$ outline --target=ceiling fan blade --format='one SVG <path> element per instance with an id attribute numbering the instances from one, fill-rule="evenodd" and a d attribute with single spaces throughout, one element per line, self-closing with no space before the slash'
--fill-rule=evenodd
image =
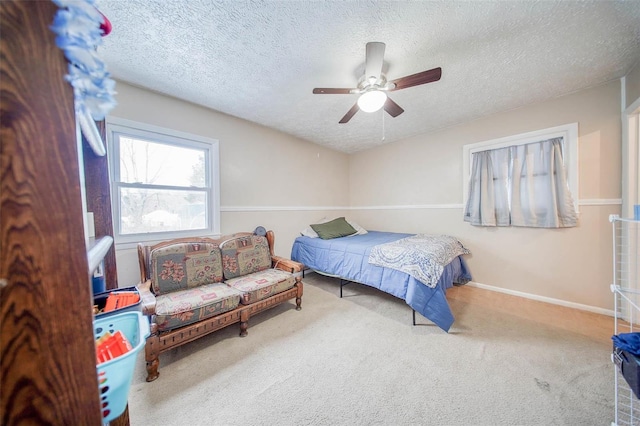
<path id="1" fill-rule="evenodd" d="M 313 94 L 350 94 L 355 89 L 335 88 L 314 88 L 313 90 Z"/>
<path id="2" fill-rule="evenodd" d="M 394 102 L 391 98 L 387 97 L 387 101 L 386 99 L 384 106 L 384 109 L 387 113 L 393 117 L 396 117 L 404 112 L 404 109 L 400 107 L 397 103 Z"/>
<path id="3" fill-rule="evenodd" d="M 355 114 L 355 113 L 359 111 L 359 108 L 357 102 L 345 115 L 339 122 L 341 124 L 347 123 Z"/>
<path id="4" fill-rule="evenodd" d="M 396 79 L 390 82 L 396 86 L 392 89 L 388 89 L 391 91 L 394 90 L 398 90 L 432 82 L 437 81 L 441 78 L 442 71 L 440 67 L 414 74 Z"/>
<path id="5" fill-rule="evenodd" d="M 368 79 L 373 76 L 376 80 L 379 79 L 382 72 L 385 48 L 385 43 L 379 42 L 367 42 L 366 47 L 365 78 Z"/>

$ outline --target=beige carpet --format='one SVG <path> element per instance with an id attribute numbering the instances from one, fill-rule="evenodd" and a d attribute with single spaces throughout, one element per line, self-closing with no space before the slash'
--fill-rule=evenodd
<path id="1" fill-rule="evenodd" d="M 160 356 L 160 378 L 154 382 L 146 384 L 143 357 L 139 359 L 129 398 L 131 425 L 541 425 L 608 425 L 614 418 L 613 367 L 610 360 L 611 338 L 593 336 L 523 316 L 520 309 L 498 306 L 469 302 L 458 296 L 451 302 L 456 321 L 448 334 L 417 314 L 419 326 L 411 326 L 411 310 L 403 301 L 362 285 L 351 284 L 345 288 L 345 298 L 339 299 L 337 280 L 312 274 L 306 276 L 302 310 L 297 312 L 291 302 L 252 318 L 248 337 L 240 338 L 235 325 Z M 467 291 L 485 291 L 462 287 L 451 292 L 461 296 Z"/>

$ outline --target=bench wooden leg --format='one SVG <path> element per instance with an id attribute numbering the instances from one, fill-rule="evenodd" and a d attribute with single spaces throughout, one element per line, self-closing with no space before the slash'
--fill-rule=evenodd
<path id="1" fill-rule="evenodd" d="M 303 284 L 299 277 L 298 276 L 298 281 L 296 284 L 297 288 L 296 301 L 296 310 L 301 310 L 301 303 L 303 291 Z"/>
<path id="2" fill-rule="evenodd" d="M 156 329 L 151 335 L 147 338 L 145 346 L 145 355 L 147 375 L 146 381 L 149 382 L 156 380 L 159 376 L 158 367 L 159 369 L 159 337 Z M 154 323 L 151 328 L 156 328 Z"/>
<path id="3" fill-rule="evenodd" d="M 241 311 L 240 316 L 240 337 L 246 337 L 248 333 L 247 328 L 248 330 L 248 323 L 250 315 L 249 309 L 245 309 Z"/>

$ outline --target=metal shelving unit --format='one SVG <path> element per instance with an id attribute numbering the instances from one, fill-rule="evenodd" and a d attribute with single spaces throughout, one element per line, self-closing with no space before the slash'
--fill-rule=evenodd
<path id="1" fill-rule="evenodd" d="M 610 287 L 614 295 L 614 311 L 615 315 L 614 328 L 614 334 L 636 332 L 640 332 L 640 221 L 629 219 L 623 219 L 616 215 L 612 215 L 608 218 L 612 224 L 613 246 L 613 282 Z M 621 372 L 620 367 L 622 360 L 614 351 L 611 358 L 614 364 L 615 396 L 615 419 L 612 426 L 640 425 L 640 401 L 633 392 Z"/>

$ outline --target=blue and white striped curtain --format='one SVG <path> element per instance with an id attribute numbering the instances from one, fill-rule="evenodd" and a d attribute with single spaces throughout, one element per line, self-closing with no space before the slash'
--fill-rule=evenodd
<path id="1" fill-rule="evenodd" d="M 577 226 L 577 218 L 572 197 L 568 186 L 562 153 L 562 138 L 554 138 L 549 140 L 474 153 L 472 168 L 469 184 L 469 195 L 464 214 L 464 220 L 478 226 L 515 226 L 557 228 Z"/>

